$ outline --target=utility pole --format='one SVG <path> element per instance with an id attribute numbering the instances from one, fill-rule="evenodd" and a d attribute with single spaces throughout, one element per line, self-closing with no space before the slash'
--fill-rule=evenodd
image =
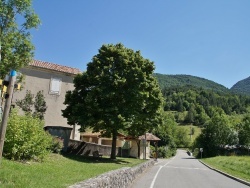
<path id="1" fill-rule="evenodd" d="M 147 140 L 147 135 L 145 131 L 145 139 L 143 141 L 143 152 L 144 150 L 143 155 L 143 159 L 146 160 L 146 154 Z"/>
<path id="2" fill-rule="evenodd" d="M 12 97 L 14 89 L 14 84 L 16 80 L 16 71 L 12 70 L 10 74 L 9 80 L 9 84 L 7 89 L 7 93 L 8 97 L 5 102 L 5 106 L 4 108 L 3 115 L 1 123 L 0 132 L 0 163 L 1 161 L 3 150 L 4 143 L 6 131 L 8 118 L 11 106 Z"/>

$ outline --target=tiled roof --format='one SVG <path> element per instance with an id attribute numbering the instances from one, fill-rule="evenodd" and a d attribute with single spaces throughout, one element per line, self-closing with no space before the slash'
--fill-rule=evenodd
<path id="1" fill-rule="evenodd" d="M 82 73 L 81 72 L 79 69 L 66 66 L 56 64 L 48 62 L 46 62 L 38 60 L 33 60 L 29 65 L 31 66 L 43 68 L 56 71 L 67 73 L 74 74 Z"/>
<path id="2" fill-rule="evenodd" d="M 82 136 L 97 137 L 101 137 L 101 133 L 99 132 L 81 132 L 80 135 Z M 121 137 L 125 137 L 125 135 L 121 133 L 119 133 L 118 131 L 117 136 Z"/>
<path id="3" fill-rule="evenodd" d="M 151 133 L 146 133 L 146 140 L 149 141 L 159 141 L 162 140 Z M 139 135 L 138 140 L 142 140 L 145 139 L 145 134 L 140 136 Z M 127 136 L 127 137 L 124 138 L 129 140 L 130 139 L 137 139 L 131 136 Z"/>
<path id="4" fill-rule="evenodd" d="M 151 141 L 157 141 L 162 140 L 151 133 L 146 133 L 146 140 Z M 141 135 L 140 137 L 139 135 L 139 140 L 141 140 L 145 139 L 145 135 Z"/>

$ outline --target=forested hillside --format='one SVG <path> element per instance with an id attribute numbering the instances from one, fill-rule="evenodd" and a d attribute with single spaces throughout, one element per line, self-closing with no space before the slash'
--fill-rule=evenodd
<path id="1" fill-rule="evenodd" d="M 202 125 L 212 116 L 215 109 L 218 110 L 218 109 L 228 115 L 235 114 L 241 114 L 247 112 L 247 108 L 250 104 L 250 98 L 246 96 L 238 95 L 227 92 L 217 92 L 188 85 L 190 86 L 180 86 L 165 88 L 162 89 L 163 94 L 166 102 L 165 101 L 164 111 L 173 111 L 178 112 L 175 117 L 178 123 L 191 123 L 197 125 Z"/>
<path id="2" fill-rule="evenodd" d="M 249 113 L 250 107 L 250 96 L 238 94 L 221 85 L 209 80 L 197 77 L 186 75 L 169 75 L 155 74 L 155 75 L 159 82 L 165 100 L 164 107 L 164 121 L 163 125 L 158 127 L 154 132 L 162 141 L 158 143 L 163 147 L 158 149 L 164 154 L 164 145 L 167 145 L 171 152 L 165 152 L 172 155 L 176 147 L 181 147 L 204 148 L 204 156 L 214 156 L 220 154 L 217 148 L 220 146 L 240 144 L 246 146 L 250 144 L 250 131 L 249 127 L 250 117 Z M 196 136 L 194 141 L 191 136 Z M 242 153 L 246 152 L 243 148 Z M 245 80 L 244 84 L 249 80 Z"/>
<path id="3" fill-rule="evenodd" d="M 242 93 L 240 94 L 250 95 L 250 77 L 247 78 L 237 82 L 235 85 L 234 84 L 230 90 L 236 93 Z"/>
<path id="4" fill-rule="evenodd" d="M 169 88 L 175 86 L 183 86 L 190 85 L 198 87 L 198 88 L 201 87 L 205 89 L 210 89 L 214 91 L 218 91 L 227 92 L 230 90 L 225 87 L 224 86 L 212 81 L 202 78 L 194 76 L 188 75 L 167 75 L 156 73 L 154 74 L 158 81 L 161 88 Z"/>

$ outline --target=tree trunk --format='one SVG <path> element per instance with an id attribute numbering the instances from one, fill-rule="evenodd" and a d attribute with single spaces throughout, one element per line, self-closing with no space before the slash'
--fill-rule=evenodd
<path id="1" fill-rule="evenodd" d="M 140 140 L 139 140 L 137 141 L 136 141 L 138 149 L 138 157 L 136 158 L 140 158 Z"/>
<path id="2" fill-rule="evenodd" d="M 117 130 L 113 130 L 112 137 L 112 144 L 111 153 L 111 157 L 109 158 L 113 159 L 116 159 L 116 148 L 117 134 Z"/>

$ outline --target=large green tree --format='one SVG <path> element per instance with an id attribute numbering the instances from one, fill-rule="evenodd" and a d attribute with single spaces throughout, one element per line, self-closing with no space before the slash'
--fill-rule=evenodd
<path id="1" fill-rule="evenodd" d="M 196 147 L 199 147 L 204 148 L 203 152 L 205 157 L 206 156 L 213 156 L 217 155 L 219 151 L 218 150 L 220 146 L 231 145 L 238 144 L 238 136 L 235 132 L 227 116 L 218 109 L 218 111 L 214 110 L 213 115 L 210 120 L 197 138 L 196 141 Z"/>
<path id="2" fill-rule="evenodd" d="M 162 106 L 162 97 L 161 92 L 156 80 L 153 75 L 154 65 L 151 61 L 142 57 L 139 51 L 134 51 L 125 47 L 120 43 L 115 45 L 111 44 L 101 46 L 98 54 L 94 56 L 91 62 L 87 66 L 87 71 L 76 76 L 74 80 L 75 90 L 67 92 L 65 100 L 66 108 L 63 112 L 63 116 L 67 118 L 69 124 L 73 125 L 76 124 L 81 125 L 82 129 L 89 127 L 93 129 L 93 131 L 101 131 L 107 135 L 112 136 L 112 145 L 111 158 L 116 159 L 116 144 L 117 134 L 119 130 L 130 130 L 131 133 L 141 130 L 144 132 L 154 126 L 160 118 L 160 110 Z"/>
<path id="3" fill-rule="evenodd" d="M 250 118 L 249 114 L 247 114 L 242 121 L 242 122 L 239 127 L 239 142 L 242 146 L 243 145 L 249 146 L 250 144 Z"/>
<path id="4" fill-rule="evenodd" d="M 174 147 L 174 148 L 176 147 L 175 138 L 176 133 L 177 129 L 177 122 L 176 124 L 175 119 L 173 114 L 168 112 L 164 112 L 163 115 L 164 120 L 163 121 L 162 125 L 156 127 L 153 131 L 154 134 L 161 139 L 160 143 L 165 146 Z"/>
<path id="5" fill-rule="evenodd" d="M 34 12 L 32 8 L 32 0 L 1 0 L 0 3 L 0 45 L 1 49 L 0 64 L 0 77 L 4 77 L 11 69 L 17 70 L 21 67 L 25 66 L 32 60 L 34 47 L 31 42 L 31 38 L 30 31 L 33 28 L 37 28 L 40 22 L 39 18 Z"/>

